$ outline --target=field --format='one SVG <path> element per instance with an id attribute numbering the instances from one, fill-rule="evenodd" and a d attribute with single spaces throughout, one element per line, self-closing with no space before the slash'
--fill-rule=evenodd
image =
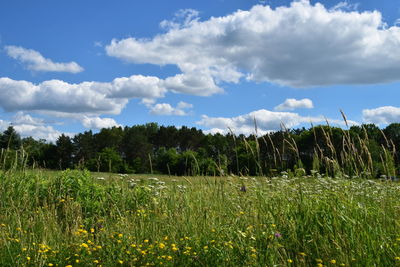
<path id="1" fill-rule="evenodd" d="M 393 266 L 400 261 L 400 186 L 397 182 L 373 180 L 349 179 L 335 179 L 318 176 L 293 177 L 283 172 L 279 177 L 173 177 L 157 175 L 123 175 L 77 171 L 52 172 L 36 170 L 20 171 L 0 172 L 0 266 L 7 266 L 192 266 Z"/>

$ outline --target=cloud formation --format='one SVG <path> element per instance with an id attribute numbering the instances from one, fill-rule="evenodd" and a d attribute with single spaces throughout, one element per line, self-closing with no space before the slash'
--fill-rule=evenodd
<path id="1" fill-rule="evenodd" d="M 293 98 L 288 98 L 290 99 L 286 99 L 285 101 L 274 108 L 275 111 L 291 111 L 300 108 L 304 108 L 309 109 L 313 108 L 313 103 L 311 99 L 306 98 L 298 100 Z"/>
<path id="2" fill-rule="evenodd" d="M 255 133 L 255 129 L 257 124 L 257 133 L 263 135 L 269 132 L 274 131 L 281 130 L 283 126 L 286 128 L 292 128 L 304 124 L 325 124 L 327 119 L 329 124 L 343 126 L 345 122 L 338 120 L 328 119 L 322 116 L 313 117 L 309 116 L 302 116 L 296 113 L 288 112 L 278 112 L 261 109 L 250 113 L 230 118 L 222 117 L 210 117 L 203 115 L 201 120 L 196 123 L 209 128 L 211 128 L 205 132 L 216 133 L 227 133 L 231 130 L 236 134 L 243 134 L 247 135 Z M 357 124 L 355 121 L 347 121 L 351 125 Z"/>
<path id="3" fill-rule="evenodd" d="M 386 27 L 379 12 L 357 12 L 343 6 L 329 9 L 318 3 L 313 5 L 307 0 L 294 1 L 288 8 L 284 6 L 273 9 L 268 6 L 256 5 L 248 11 L 241 10 L 223 17 L 213 17 L 205 21 L 199 21 L 195 12 L 186 12 L 187 18 L 181 24 L 162 22 L 167 26 L 167 32 L 158 35 L 151 39 L 128 38 L 119 40 L 115 39 L 106 47 L 107 55 L 138 64 L 147 63 L 159 65 L 174 64 L 183 72 L 171 79 L 176 91 L 202 95 L 210 95 L 220 91 L 218 84 L 222 82 L 230 82 L 237 83 L 241 77 L 258 82 L 269 82 L 292 87 L 305 87 L 326 86 L 340 84 L 370 84 L 400 81 L 400 30 L 398 26 Z M 194 77 L 213 90 L 208 91 L 202 86 L 194 86 L 189 90 L 186 86 Z"/>
<path id="4" fill-rule="evenodd" d="M 363 121 L 366 123 L 382 124 L 399 123 L 400 121 L 400 109 L 399 107 L 387 106 L 382 106 L 384 107 L 380 107 L 373 109 L 365 109 L 362 111 Z"/>
<path id="5" fill-rule="evenodd" d="M 5 46 L 5 50 L 8 55 L 9 56 L 17 60 L 26 65 L 29 70 L 44 72 L 61 72 L 78 73 L 84 70 L 80 65 L 75 62 L 61 63 L 54 62 L 50 59 L 44 57 L 37 51 L 17 46 Z"/>
<path id="6" fill-rule="evenodd" d="M 82 120 L 82 123 L 85 128 L 91 129 L 95 129 L 110 128 L 114 126 L 119 126 L 121 125 L 117 124 L 115 120 L 111 118 L 90 117 L 85 116 L 84 116 Z"/>
<path id="7" fill-rule="evenodd" d="M 169 116 L 173 115 L 178 116 L 184 116 L 188 115 L 186 109 L 189 109 L 193 107 L 193 105 L 182 101 L 178 103 L 176 107 L 174 107 L 167 103 L 159 103 L 152 106 L 150 106 L 150 113 L 154 115 L 160 115 Z"/>
<path id="8" fill-rule="evenodd" d="M 11 121 L 0 120 L 0 131 L 4 131 L 8 126 L 12 125 L 17 132 L 23 137 L 32 137 L 38 140 L 40 139 L 44 139 L 50 142 L 55 142 L 62 133 L 61 131 L 55 130 L 52 126 L 46 125 L 45 126 L 46 122 L 42 119 L 33 117 L 31 115 L 21 112 L 17 112 L 14 116 Z M 69 136 L 74 135 L 71 133 L 63 133 Z"/>
<path id="9" fill-rule="evenodd" d="M 34 111 L 50 113 L 67 116 L 77 114 L 97 115 L 102 114 L 119 114 L 131 98 L 159 98 L 164 96 L 166 90 L 162 85 L 162 81 L 155 77 L 151 77 L 139 75 L 134 75 L 130 77 L 117 78 L 108 83 L 92 82 L 84 82 L 76 84 L 69 83 L 59 80 L 51 80 L 36 84 L 26 81 L 18 81 L 8 78 L 0 78 L 0 107 L 7 111 Z"/>

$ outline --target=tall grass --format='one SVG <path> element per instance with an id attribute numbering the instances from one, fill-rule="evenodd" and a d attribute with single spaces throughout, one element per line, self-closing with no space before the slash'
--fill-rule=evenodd
<path id="1" fill-rule="evenodd" d="M 400 188 L 397 183 L 355 179 L 351 180 L 339 179 L 303 177 L 292 178 L 284 176 L 270 178 L 222 177 L 187 177 L 176 180 L 168 177 L 130 176 L 103 174 L 103 177 L 94 177 L 83 171 L 45 172 L 36 170 L 23 172 L 0 172 L 0 266 L 7 266 L 96 266 L 133 266 L 154 265 L 181 266 L 308 266 L 316 265 L 393 266 L 400 258 L 400 240 L 398 203 Z"/>
<path id="2" fill-rule="evenodd" d="M 343 129 L 342 147 L 339 152 L 334 148 L 331 128 L 322 129 L 323 141 L 328 149 L 323 149 L 315 142 L 311 174 L 306 174 L 301 158 L 301 152 L 295 139 L 286 131 L 282 131 L 282 143 L 275 145 L 269 135 L 243 141 L 249 157 L 254 160 L 259 177 L 252 177 L 223 175 L 222 166 L 216 166 L 219 176 L 209 177 L 202 176 L 198 161 L 193 154 L 188 155 L 186 164 L 190 177 L 139 175 L 92 174 L 86 171 L 74 171 L 54 172 L 27 168 L 28 157 L 24 151 L 1 150 L 0 159 L 0 266 L 188 266 L 392 266 L 400 263 L 400 216 L 398 200 L 400 196 L 400 186 L 389 179 L 382 180 L 372 179 L 377 162 L 372 162 L 368 137 L 364 128 L 364 136 L 353 137 Z M 395 148 L 392 141 L 386 139 L 381 151 L 381 161 L 386 177 L 397 176 L 394 162 Z M 274 171 L 269 172 L 270 177 L 264 177 L 266 166 L 270 170 L 285 170 L 285 162 L 288 158 L 296 161 L 295 168 L 278 174 Z M 260 151 L 261 145 L 269 146 L 273 152 L 272 161 L 273 166 L 268 166 Z M 233 134 L 237 168 L 239 173 L 239 159 L 236 138 Z"/>

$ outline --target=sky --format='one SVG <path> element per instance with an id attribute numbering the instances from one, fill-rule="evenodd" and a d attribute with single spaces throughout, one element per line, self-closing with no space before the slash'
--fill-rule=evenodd
<path id="1" fill-rule="evenodd" d="M 323 0 L 319 1 L 253 0 L 169 0 L 141 1 L 121 0 L 117 1 L 101 0 L 2 0 L 0 4 L 0 132 L 11 125 L 24 137 L 28 136 L 53 142 L 63 133 L 71 136 L 81 132 L 116 126 L 130 126 L 152 122 L 162 125 L 197 127 L 207 133 L 226 133 L 231 130 L 237 134 L 266 133 L 285 128 L 298 128 L 327 123 L 341 127 L 373 122 L 381 127 L 400 121 L 400 10 L 399 0 L 351 0 L 345 1 Z M 346 114 L 348 125 L 343 121 L 340 109 Z"/>

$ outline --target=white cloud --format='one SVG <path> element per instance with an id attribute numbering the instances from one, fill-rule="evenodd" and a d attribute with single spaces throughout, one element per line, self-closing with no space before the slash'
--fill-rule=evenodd
<path id="1" fill-rule="evenodd" d="M 5 46 L 5 49 L 8 55 L 9 56 L 25 64 L 27 64 L 27 68 L 34 71 L 49 72 L 61 72 L 78 73 L 83 71 L 84 69 L 79 65 L 75 62 L 62 63 L 58 63 L 54 62 L 50 59 L 45 58 L 37 51 L 17 46 Z"/>
<path id="2" fill-rule="evenodd" d="M 309 109 L 313 108 L 313 103 L 311 99 L 306 98 L 299 100 L 292 98 L 288 98 L 290 99 L 287 99 L 282 103 L 275 107 L 274 110 L 279 111 L 284 111 L 286 110 L 291 111 L 300 108 L 305 108 Z"/>
<path id="3" fill-rule="evenodd" d="M 32 137 L 35 139 L 44 139 L 50 142 L 55 142 L 62 133 L 51 126 L 46 126 L 44 120 L 39 118 L 33 117 L 31 115 L 21 112 L 17 112 L 13 117 L 11 121 L 0 120 L 0 131 L 5 131 L 3 130 L 7 129 L 11 124 L 17 132 L 23 137 Z M 71 133 L 63 133 L 69 136 L 74 135 Z"/>
<path id="4" fill-rule="evenodd" d="M 160 24 L 161 27 L 167 30 L 180 29 L 178 28 L 186 27 L 190 26 L 193 22 L 195 22 L 199 20 L 199 13 L 197 10 L 191 9 L 181 9 L 175 13 L 174 18 L 171 20 L 163 20 Z"/>
<path id="5" fill-rule="evenodd" d="M 284 6 L 273 9 L 268 6 L 256 5 L 248 11 L 241 10 L 223 17 L 213 17 L 205 21 L 199 21 L 196 16 L 171 27 L 165 33 L 157 35 L 151 39 L 128 38 L 120 40 L 114 39 L 106 48 L 107 55 L 138 64 L 145 63 L 161 65 L 172 64 L 177 66 L 182 73 L 165 81 L 170 90 L 200 95 L 209 95 L 222 91 L 217 84 L 223 82 L 238 82 L 241 76 L 257 82 L 270 82 L 295 87 L 325 86 L 339 84 L 368 84 L 392 82 L 400 80 L 400 28 L 396 26 L 386 28 L 379 11 L 367 12 L 350 11 L 356 7 L 343 4 L 329 10 L 319 3 L 313 5 L 307 0 L 294 1 L 288 8 Z M 199 86 L 188 85 L 195 77 Z"/>
<path id="6" fill-rule="evenodd" d="M 193 105 L 182 101 L 178 103 L 176 107 L 174 107 L 167 103 L 159 103 L 152 106 L 149 106 L 150 110 L 150 113 L 154 115 L 165 115 L 169 116 L 173 115 L 178 116 L 185 116 L 189 114 L 185 111 L 185 109 L 189 109 L 193 107 Z"/>
<path id="7" fill-rule="evenodd" d="M 54 129 L 52 126 L 48 126 L 42 125 L 41 126 L 26 124 L 17 124 L 19 125 L 14 125 L 14 129 L 23 137 L 32 137 L 35 139 L 44 139 L 49 142 L 55 142 L 61 134 L 63 134 L 69 136 L 73 136 L 73 134 L 71 133 L 63 133 L 59 131 Z"/>
<path id="8" fill-rule="evenodd" d="M 164 82 L 165 87 L 169 90 L 176 93 L 182 93 L 201 96 L 209 96 L 218 93 L 222 93 L 223 89 L 217 86 L 214 80 L 211 75 L 204 72 L 200 72 L 196 73 L 190 73 L 178 74 L 172 77 L 168 77 Z"/>
<path id="9" fill-rule="evenodd" d="M 110 118 L 90 117 L 84 116 L 83 120 L 82 118 L 82 123 L 84 127 L 91 129 L 95 129 L 110 128 L 114 126 L 119 126 L 121 125 L 117 124 L 115 120 Z"/>
<path id="10" fill-rule="evenodd" d="M 337 4 L 332 8 L 331 7 L 331 11 L 356 11 L 358 9 L 359 5 L 359 3 L 351 4 L 346 1 L 344 2 L 340 2 Z"/>
<path id="11" fill-rule="evenodd" d="M 16 124 L 26 124 L 38 126 L 43 125 L 45 124 L 44 120 L 39 118 L 35 118 L 28 114 L 26 114 L 21 111 L 20 111 L 16 113 L 13 118 L 13 123 Z"/>
<path id="12" fill-rule="evenodd" d="M 326 123 L 326 118 L 322 116 L 313 117 L 311 116 L 300 116 L 299 114 L 290 112 L 276 112 L 262 109 L 232 118 L 220 117 L 210 117 L 203 115 L 201 120 L 196 123 L 211 129 L 205 132 L 215 133 L 219 132 L 224 134 L 229 132 L 231 130 L 236 134 L 244 134 L 246 135 L 255 133 L 255 129 L 257 124 L 257 133 L 262 135 L 272 131 L 280 130 L 283 126 L 287 128 L 291 128 L 296 127 L 302 124 L 324 124 Z M 338 120 L 327 119 L 330 125 L 336 125 L 343 126 L 345 122 Z M 349 125 L 357 124 L 355 121 L 348 120 Z"/>
<path id="13" fill-rule="evenodd" d="M 387 106 L 377 108 L 373 109 L 364 109 L 362 112 L 363 117 L 363 121 L 366 123 L 382 124 L 399 123 L 400 121 L 400 109 L 399 107 Z"/>
<path id="14" fill-rule="evenodd" d="M 193 108 L 193 105 L 192 104 L 181 101 L 177 104 L 177 108 L 182 109 L 186 109 Z"/>
<path id="15" fill-rule="evenodd" d="M 26 81 L 18 81 L 7 78 L 0 78 L 0 107 L 7 111 L 35 111 L 65 117 L 73 117 L 77 114 L 95 115 L 104 114 L 119 114 L 131 98 L 159 98 L 164 96 L 166 89 L 162 86 L 162 82 L 156 77 L 149 77 L 138 75 L 134 75 L 130 77 L 118 78 L 109 83 L 91 82 L 85 82 L 73 84 L 58 80 L 51 80 L 36 84 Z"/>

